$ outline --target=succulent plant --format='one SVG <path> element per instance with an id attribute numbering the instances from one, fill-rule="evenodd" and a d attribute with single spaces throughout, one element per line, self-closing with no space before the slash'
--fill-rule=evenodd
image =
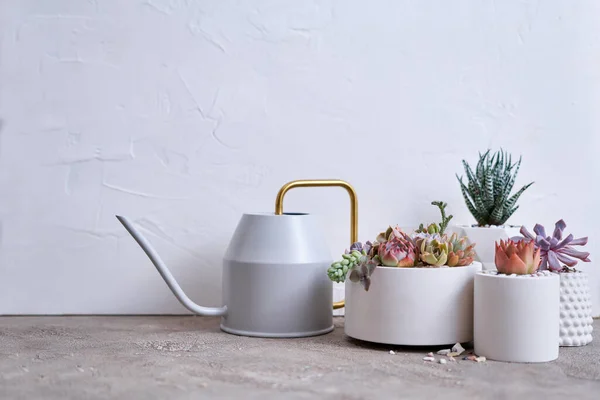
<path id="1" fill-rule="evenodd" d="M 400 228 L 396 226 L 396 227 L 389 226 L 386 231 L 384 231 L 378 234 L 373 244 L 372 255 L 377 255 L 377 248 L 379 245 L 384 243 L 388 241 L 393 235 L 394 230 L 400 230 Z"/>
<path id="2" fill-rule="evenodd" d="M 448 243 L 444 240 L 445 236 L 440 238 L 424 238 L 418 239 L 418 242 L 420 250 L 420 260 L 428 266 L 439 267 L 446 264 L 448 257 Z"/>
<path id="3" fill-rule="evenodd" d="M 535 273 L 538 269 L 541 261 L 540 250 L 535 248 L 533 241 L 524 241 L 526 240 L 515 241 L 511 239 L 501 240 L 495 244 L 495 261 L 496 267 L 499 273 L 508 274 L 515 274 L 522 275 Z"/>
<path id="4" fill-rule="evenodd" d="M 340 283 L 345 281 L 348 271 L 352 269 L 357 265 L 358 265 L 363 256 L 367 256 L 372 246 L 371 242 L 367 242 L 364 244 L 360 242 L 356 242 L 351 245 L 350 249 L 345 252 L 342 256 L 342 260 L 332 263 L 327 272 L 329 277 L 332 281 Z"/>
<path id="5" fill-rule="evenodd" d="M 371 283 L 371 276 L 377 265 L 376 261 L 366 256 L 362 256 L 358 264 L 354 265 L 349 275 L 349 279 L 353 282 L 360 282 L 363 286 L 366 292 L 368 291 Z"/>
<path id="6" fill-rule="evenodd" d="M 379 236 L 378 239 L 378 252 L 377 257 L 383 266 L 397 267 L 413 267 L 418 259 L 418 251 L 414 242 L 411 238 L 398 228 L 393 228 L 387 239 L 385 242 L 379 243 Z"/>
<path id="7" fill-rule="evenodd" d="M 445 210 L 447 203 L 440 201 L 433 201 L 431 204 L 438 207 L 441 214 L 442 220 L 439 224 L 435 223 L 430 224 L 426 227 L 422 224 L 420 224 L 419 228 L 414 232 L 418 233 L 426 233 L 433 234 L 437 233 L 441 235 L 444 234 L 449 222 L 453 217 L 453 215 L 446 216 Z"/>
<path id="8" fill-rule="evenodd" d="M 545 229 L 542 225 L 536 224 L 533 230 L 536 235 L 531 234 L 523 225 L 520 231 L 524 238 L 513 238 L 515 239 L 533 243 L 540 252 L 541 256 L 541 262 L 540 269 L 544 270 L 548 269 L 557 272 L 564 270 L 563 264 L 569 267 L 573 267 L 579 262 L 575 259 L 590 263 L 589 252 L 576 251 L 572 246 L 583 246 L 587 244 L 589 238 L 585 237 L 575 239 L 571 233 L 563 240 L 563 232 L 566 227 L 566 223 L 561 219 L 555 223 L 555 228 L 552 236 L 547 236 Z"/>
<path id="9" fill-rule="evenodd" d="M 363 244 L 362 242 L 356 242 L 351 245 L 349 250 L 345 252 L 347 254 L 355 250 L 360 252 L 365 255 L 369 254 L 369 251 L 370 253 L 372 246 L 372 242 L 368 241 Z"/>
<path id="10" fill-rule="evenodd" d="M 465 266 L 471 264 L 474 254 L 473 249 L 474 245 L 467 246 L 466 238 L 460 238 L 456 233 L 450 236 L 443 234 L 452 216 L 446 217 L 445 212 L 446 203 L 440 202 L 432 202 L 440 209 L 443 221 L 439 224 L 432 224 L 426 229 L 422 229 L 410 236 L 405 233 L 398 227 L 389 226 L 386 231 L 380 233 L 373 242 L 355 242 L 342 256 L 342 260 L 334 262 L 327 271 L 330 279 L 335 282 L 344 282 L 347 276 L 353 282 L 360 282 L 368 291 L 371 283 L 370 277 L 376 266 L 381 265 L 391 267 L 417 267 Z"/>
<path id="11" fill-rule="evenodd" d="M 479 159 L 475 172 L 465 160 L 462 161 L 468 182 L 464 183 L 462 177 L 457 176 L 465 202 L 470 212 L 476 220 L 479 226 L 492 225 L 503 225 L 518 208 L 516 204 L 523 192 L 533 184 L 532 182 L 524 186 L 511 196 L 512 191 L 521 163 L 521 157 L 516 163 L 512 163 L 512 156 L 502 150 L 492 155 L 488 149 L 484 154 L 479 153 Z"/>
<path id="12" fill-rule="evenodd" d="M 386 231 L 380 232 L 375 239 L 369 252 L 368 253 L 369 257 L 374 259 L 378 262 L 380 262 L 379 254 L 379 246 L 385 243 L 390 239 L 395 236 L 394 231 L 402 231 L 398 226 L 395 227 L 389 226 Z"/>
<path id="13" fill-rule="evenodd" d="M 448 246 L 448 258 L 446 264 L 451 267 L 458 266 L 466 266 L 472 264 L 475 253 L 473 249 L 475 246 L 475 244 L 468 245 L 466 237 L 459 237 L 457 233 L 453 233 L 447 240 Z"/>

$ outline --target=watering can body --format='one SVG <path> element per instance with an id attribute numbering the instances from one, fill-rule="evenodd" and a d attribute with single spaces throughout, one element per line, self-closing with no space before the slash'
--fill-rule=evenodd
<path id="1" fill-rule="evenodd" d="M 277 195 L 274 213 L 250 213 L 242 216 L 223 259 L 223 307 L 203 307 L 193 302 L 183 291 L 167 267 L 152 246 L 127 218 L 121 216 L 117 218 L 145 252 L 178 300 L 187 308 L 196 314 L 221 317 L 221 329 L 226 332 L 246 336 L 273 337 L 298 337 L 320 335 L 333 330 L 332 303 L 332 284 L 326 272 L 332 261 L 324 236 L 315 217 L 307 213 L 283 213 L 283 198 L 286 192 L 295 187 L 339 186 L 345 188 L 350 196 L 351 242 L 356 241 L 358 208 L 354 189 L 346 182 L 338 180 L 304 180 L 289 182 L 283 186 Z M 343 301 L 333 304 L 333 309 L 343 307 Z"/>
<path id="2" fill-rule="evenodd" d="M 311 215 L 287 214 L 280 215 L 268 214 L 243 214 L 224 257 L 223 266 L 223 299 L 228 311 L 222 320 L 221 327 L 226 332 L 250 336 L 275 337 L 294 337 L 309 336 L 327 333 L 333 329 L 332 314 L 332 284 L 325 272 L 332 261 L 322 232 L 315 217 Z"/>

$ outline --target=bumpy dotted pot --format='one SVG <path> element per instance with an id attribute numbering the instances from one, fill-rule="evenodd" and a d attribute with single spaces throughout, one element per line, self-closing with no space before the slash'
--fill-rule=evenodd
<path id="1" fill-rule="evenodd" d="M 559 342 L 560 346 L 582 346 L 591 342 L 593 326 L 591 297 L 589 283 L 588 275 L 582 272 L 560 273 L 560 337 Z"/>

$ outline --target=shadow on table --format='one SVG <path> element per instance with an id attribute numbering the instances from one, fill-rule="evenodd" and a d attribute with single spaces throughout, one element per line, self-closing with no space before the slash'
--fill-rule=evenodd
<path id="1" fill-rule="evenodd" d="M 352 338 L 344 334 L 344 340 L 342 344 L 346 346 L 352 346 L 369 350 L 389 351 L 391 350 L 397 353 L 415 353 L 424 354 L 431 352 L 435 353 L 439 350 L 452 348 L 454 344 L 450 344 L 434 346 L 414 346 L 392 345 L 365 341 Z M 460 343 L 466 350 L 473 349 L 471 341 L 466 343 Z"/>

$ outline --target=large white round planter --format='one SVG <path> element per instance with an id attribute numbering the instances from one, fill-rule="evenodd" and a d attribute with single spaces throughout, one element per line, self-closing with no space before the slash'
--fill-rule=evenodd
<path id="1" fill-rule="evenodd" d="M 505 240 L 515 236 L 520 236 L 520 226 L 507 226 L 503 227 L 491 227 L 453 226 L 448 228 L 448 232 L 456 232 L 461 236 L 466 236 L 469 244 L 476 243 L 475 250 L 476 255 L 475 260 L 481 262 L 484 270 L 495 270 L 495 243 L 501 239 Z"/>
<path id="2" fill-rule="evenodd" d="M 569 272 L 567 273 L 560 273 L 560 317 L 559 342 L 560 346 L 582 346 L 591 342 L 593 326 L 591 297 L 588 274 L 581 272 Z"/>
<path id="3" fill-rule="evenodd" d="M 475 275 L 474 318 L 474 348 L 476 354 L 494 360 L 512 362 L 545 362 L 555 360 L 559 353 L 558 338 L 559 314 L 559 292 L 560 280 L 557 274 L 550 273 L 538 276 L 497 275 L 493 273 L 480 272 Z"/>
<path id="4" fill-rule="evenodd" d="M 377 267 L 371 276 L 371 285 L 369 291 L 365 291 L 362 285 L 347 280 L 345 284 L 346 292 L 345 333 L 352 338 L 373 342 L 398 345 L 444 345 L 471 341 L 473 337 L 473 281 L 475 273 L 481 269 L 481 263 L 475 262 L 469 266 L 446 268 L 411 268 Z"/>

